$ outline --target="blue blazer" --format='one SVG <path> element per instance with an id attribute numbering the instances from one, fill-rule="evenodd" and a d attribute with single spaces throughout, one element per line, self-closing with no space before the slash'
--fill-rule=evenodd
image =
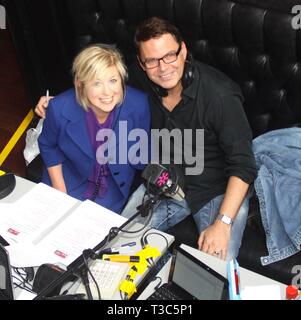
<path id="1" fill-rule="evenodd" d="M 88 134 L 85 118 L 85 111 L 77 102 L 74 88 L 52 98 L 47 109 L 47 113 L 42 132 L 39 138 L 39 146 L 42 158 L 46 167 L 51 167 L 62 163 L 63 174 L 68 194 L 81 200 L 83 199 L 83 195 L 87 188 L 87 181 L 96 163 L 96 155 L 92 147 Z M 120 191 L 118 201 L 121 193 L 122 201 L 116 204 L 114 200 L 116 196 L 113 191 L 109 189 L 106 196 L 106 207 L 116 212 L 120 211 L 128 198 L 131 187 L 136 170 L 142 170 L 147 162 L 135 164 L 119 164 L 119 157 L 124 155 L 136 141 L 132 142 L 128 140 L 127 145 L 120 143 L 120 138 L 124 138 L 124 132 L 119 136 L 120 121 L 125 121 L 127 126 L 127 135 L 131 129 L 144 129 L 149 140 L 150 124 L 150 113 L 147 95 L 138 90 L 131 87 L 126 87 L 126 92 L 124 102 L 117 108 L 115 119 L 112 127 L 116 134 L 116 163 L 110 163 L 108 164 L 111 175 Z M 49 185 L 52 185 L 46 168 L 44 168 L 43 177 L 43 182 Z M 96 202 L 103 205 L 102 200 L 97 197 Z M 141 151 L 149 154 L 149 147 L 150 143 L 148 142 L 148 151 Z"/>

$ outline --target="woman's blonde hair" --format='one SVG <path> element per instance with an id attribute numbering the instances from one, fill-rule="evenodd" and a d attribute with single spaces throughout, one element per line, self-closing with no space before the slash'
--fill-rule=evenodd
<path id="1" fill-rule="evenodd" d="M 102 78 L 107 72 L 107 68 L 114 66 L 116 67 L 120 75 L 122 83 L 123 93 L 121 103 L 124 98 L 125 92 L 125 82 L 127 78 L 127 71 L 120 53 L 118 50 L 110 46 L 102 45 L 91 45 L 80 52 L 75 58 L 73 63 L 72 70 L 77 101 L 87 111 L 90 103 L 85 92 L 85 86 L 87 82 Z"/>

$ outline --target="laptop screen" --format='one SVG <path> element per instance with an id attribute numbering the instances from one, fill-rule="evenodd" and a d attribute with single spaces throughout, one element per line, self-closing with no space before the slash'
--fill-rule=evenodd
<path id="1" fill-rule="evenodd" d="M 197 299 L 202 300 L 220 300 L 227 299 L 228 295 L 228 280 L 197 259 L 191 255 L 186 251 L 180 248 L 176 249 L 176 255 L 171 277 L 172 282 L 176 284 Z"/>
<path id="2" fill-rule="evenodd" d="M 8 252 L 7 252 L 5 248 L 0 244 L 0 300 L 12 300 L 14 299 L 11 274 L 11 269 Z"/>

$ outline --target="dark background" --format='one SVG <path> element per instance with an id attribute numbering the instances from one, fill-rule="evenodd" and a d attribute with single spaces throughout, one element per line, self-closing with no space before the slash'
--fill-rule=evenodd
<path id="1" fill-rule="evenodd" d="M 2 0 L 7 9 L 8 21 L 29 97 L 32 104 L 49 89 L 51 94 L 55 95 L 71 86 L 70 70 L 73 57 L 82 47 L 94 42 L 114 43 L 121 50 L 128 65 L 132 62 L 135 56 L 132 40 L 135 28 L 139 22 L 147 17 L 156 15 L 170 20 L 178 26 L 183 35 L 190 50 L 198 60 L 212 65 L 223 71 L 240 85 L 246 99 L 244 106 L 255 136 L 271 129 L 290 126 L 300 122 L 301 115 L 300 104 L 301 70 L 300 66 L 301 40 L 300 30 L 294 31 L 291 25 L 293 4 L 301 4 L 301 0 L 144 0 L 42 0 Z"/>

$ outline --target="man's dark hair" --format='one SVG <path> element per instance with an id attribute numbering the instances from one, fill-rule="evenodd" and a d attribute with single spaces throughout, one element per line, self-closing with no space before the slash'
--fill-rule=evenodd
<path id="1" fill-rule="evenodd" d="M 140 42 L 148 41 L 148 40 L 159 37 L 165 34 L 171 34 L 180 45 L 183 40 L 180 33 L 177 27 L 168 21 L 158 17 L 152 17 L 143 21 L 138 26 L 136 30 L 134 40 L 137 51 L 139 53 L 139 46 Z"/>

